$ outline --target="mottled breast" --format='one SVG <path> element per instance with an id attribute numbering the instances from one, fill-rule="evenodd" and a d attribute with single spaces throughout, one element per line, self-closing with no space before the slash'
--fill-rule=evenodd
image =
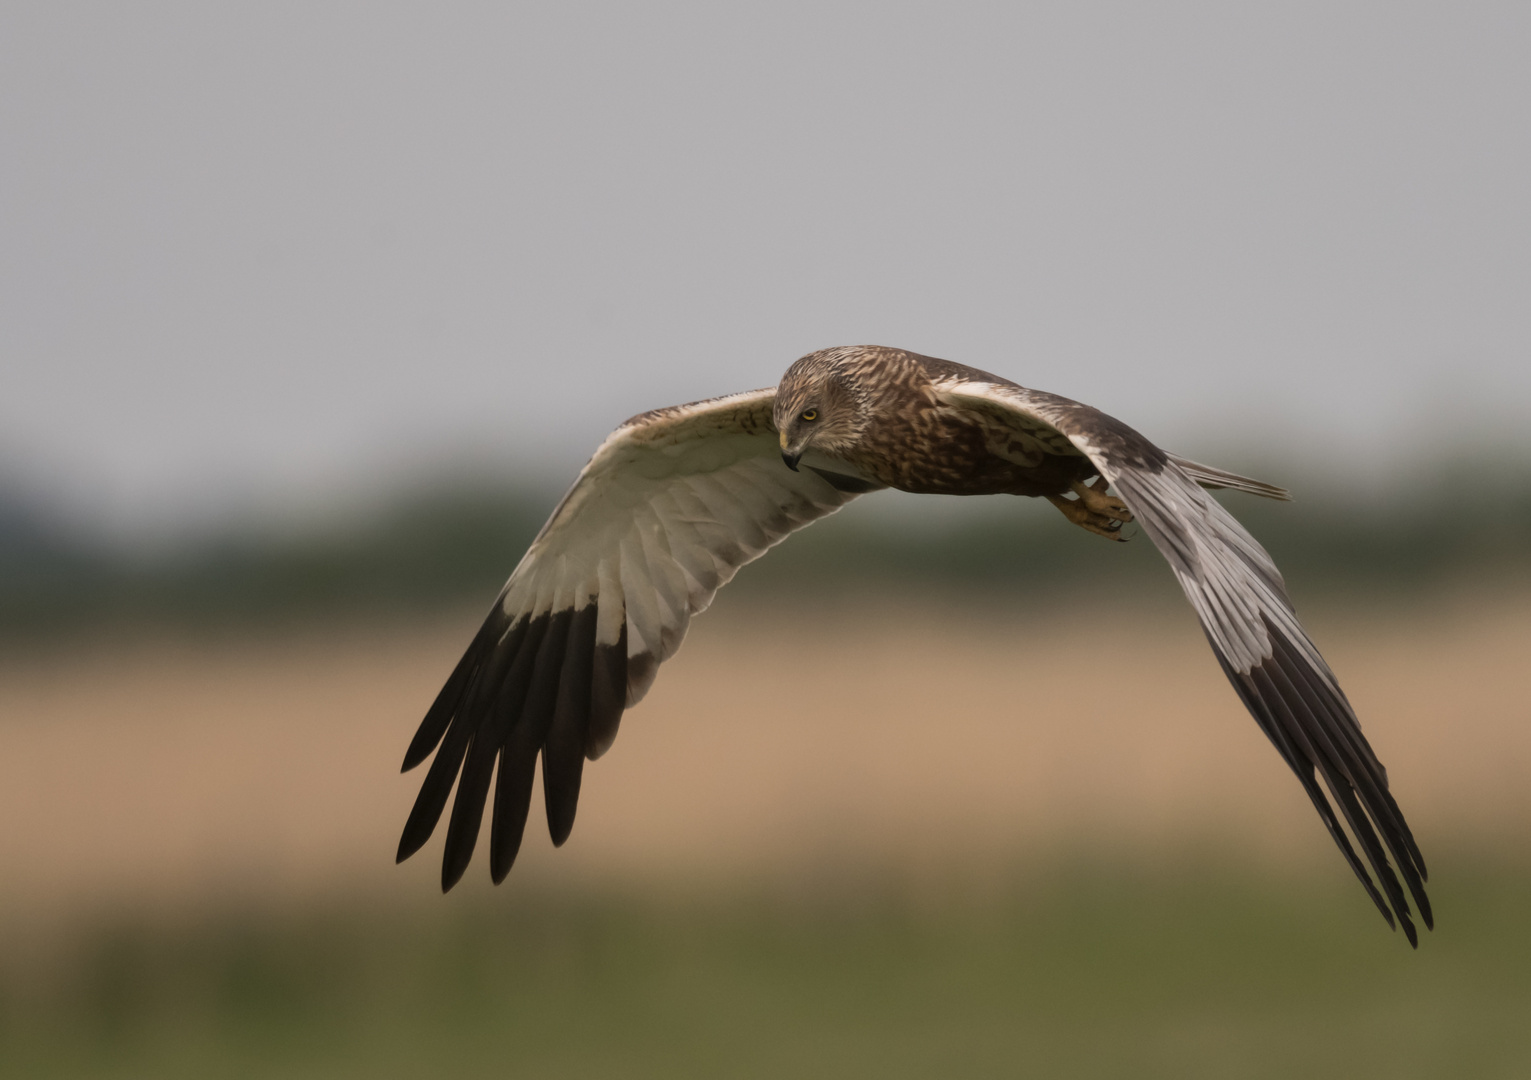
<path id="1" fill-rule="evenodd" d="M 1071 484 L 1095 472 L 1088 460 L 1076 452 L 1052 453 L 1052 447 L 994 423 L 981 415 L 935 402 L 921 394 L 891 415 L 882 415 L 863 438 L 857 463 L 889 486 L 914 493 L 965 495 L 1002 494 L 1042 496 L 1067 492 Z"/>

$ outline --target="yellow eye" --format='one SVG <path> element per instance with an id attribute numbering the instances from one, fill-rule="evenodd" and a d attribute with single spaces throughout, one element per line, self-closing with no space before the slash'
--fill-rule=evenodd
<path id="1" fill-rule="evenodd" d="M 818 418 L 818 410 L 810 409 L 805 411 L 800 414 L 800 420 L 811 422 Z"/>

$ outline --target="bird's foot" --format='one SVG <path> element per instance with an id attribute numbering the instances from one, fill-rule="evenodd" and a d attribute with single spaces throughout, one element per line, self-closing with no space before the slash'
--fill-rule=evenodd
<path id="1" fill-rule="evenodd" d="M 1077 498 L 1072 499 L 1061 495 L 1049 496 L 1049 500 L 1073 523 L 1093 533 L 1115 540 L 1123 541 L 1127 539 L 1121 532 L 1123 525 L 1133 520 L 1133 515 L 1122 500 L 1105 493 L 1109 482 L 1103 477 L 1098 477 L 1091 486 L 1077 481 L 1070 486 Z"/>
<path id="2" fill-rule="evenodd" d="M 1102 476 L 1097 476 L 1090 485 L 1075 481 L 1070 488 L 1088 509 L 1095 513 L 1124 524 L 1133 521 L 1133 516 L 1123 501 L 1106 493 L 1110 483 Z"/>

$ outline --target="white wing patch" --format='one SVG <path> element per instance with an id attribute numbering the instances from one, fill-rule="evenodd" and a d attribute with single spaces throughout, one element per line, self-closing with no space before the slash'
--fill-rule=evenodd
<path id="1" fill-rule="evenodd" d="M 615 645 L 625 628 L 628 656 L 652 661 L 631 665 L 627 704 L 636 704 L 648 690 L 658 666 L 679 648 L 692 616 L 706 610 L 718 590 L 744 565 L 796 530 L 840 508 L 854 496 L 837 490 L 811 471 L 792 472 L 780 461 L 778 437 L 771 423 L 774 388 L 642 414 L 617 429 L 596 452 L 509 579 L 501 598 L 502 610 L 512 620 L 594 600 L 598 605 L 596 645 Z"/>

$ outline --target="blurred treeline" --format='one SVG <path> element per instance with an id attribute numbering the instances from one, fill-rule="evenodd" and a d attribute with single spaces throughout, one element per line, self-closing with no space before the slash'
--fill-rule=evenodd
<path id="1" fill-rule="evenodd" d="M 238 624 L 336 616 L 411 615 L 435 609 L 488 604 L 558 499 L 557 489 L 482 479 L 416 486 L 371 506 L 276 529 L 254 522 L 146 549 L 66 524 L 44 506 L 0 492 L 0 636 L 44 639 L 106 624 Z M 729 591 L 742 599 L 879 591 L 895 581 L 900 589 L 961 594 L 1002 602 L 1024 588 L 1029 603 L 1088 588 L 1154 593 L 1174 587 L 1147 538 L 1115 545 L 1075 529 L 1042 500 L 996 498 L 965 500 L 879 493 L 808 529 L 742 572 Z M 1404 596 L 1466 579 L 1485 584 L 1524 578 L 1531 568 L 1531 462 L 1481 456 L 1449 461 L 1380 487 L 1273 465 L 1248 471 L 1295 490 L 1296 502 L 1280 503 L 1229 492 L 1219 496 L 1275 556 L 1298 600 L 1330 592 Z"/>

